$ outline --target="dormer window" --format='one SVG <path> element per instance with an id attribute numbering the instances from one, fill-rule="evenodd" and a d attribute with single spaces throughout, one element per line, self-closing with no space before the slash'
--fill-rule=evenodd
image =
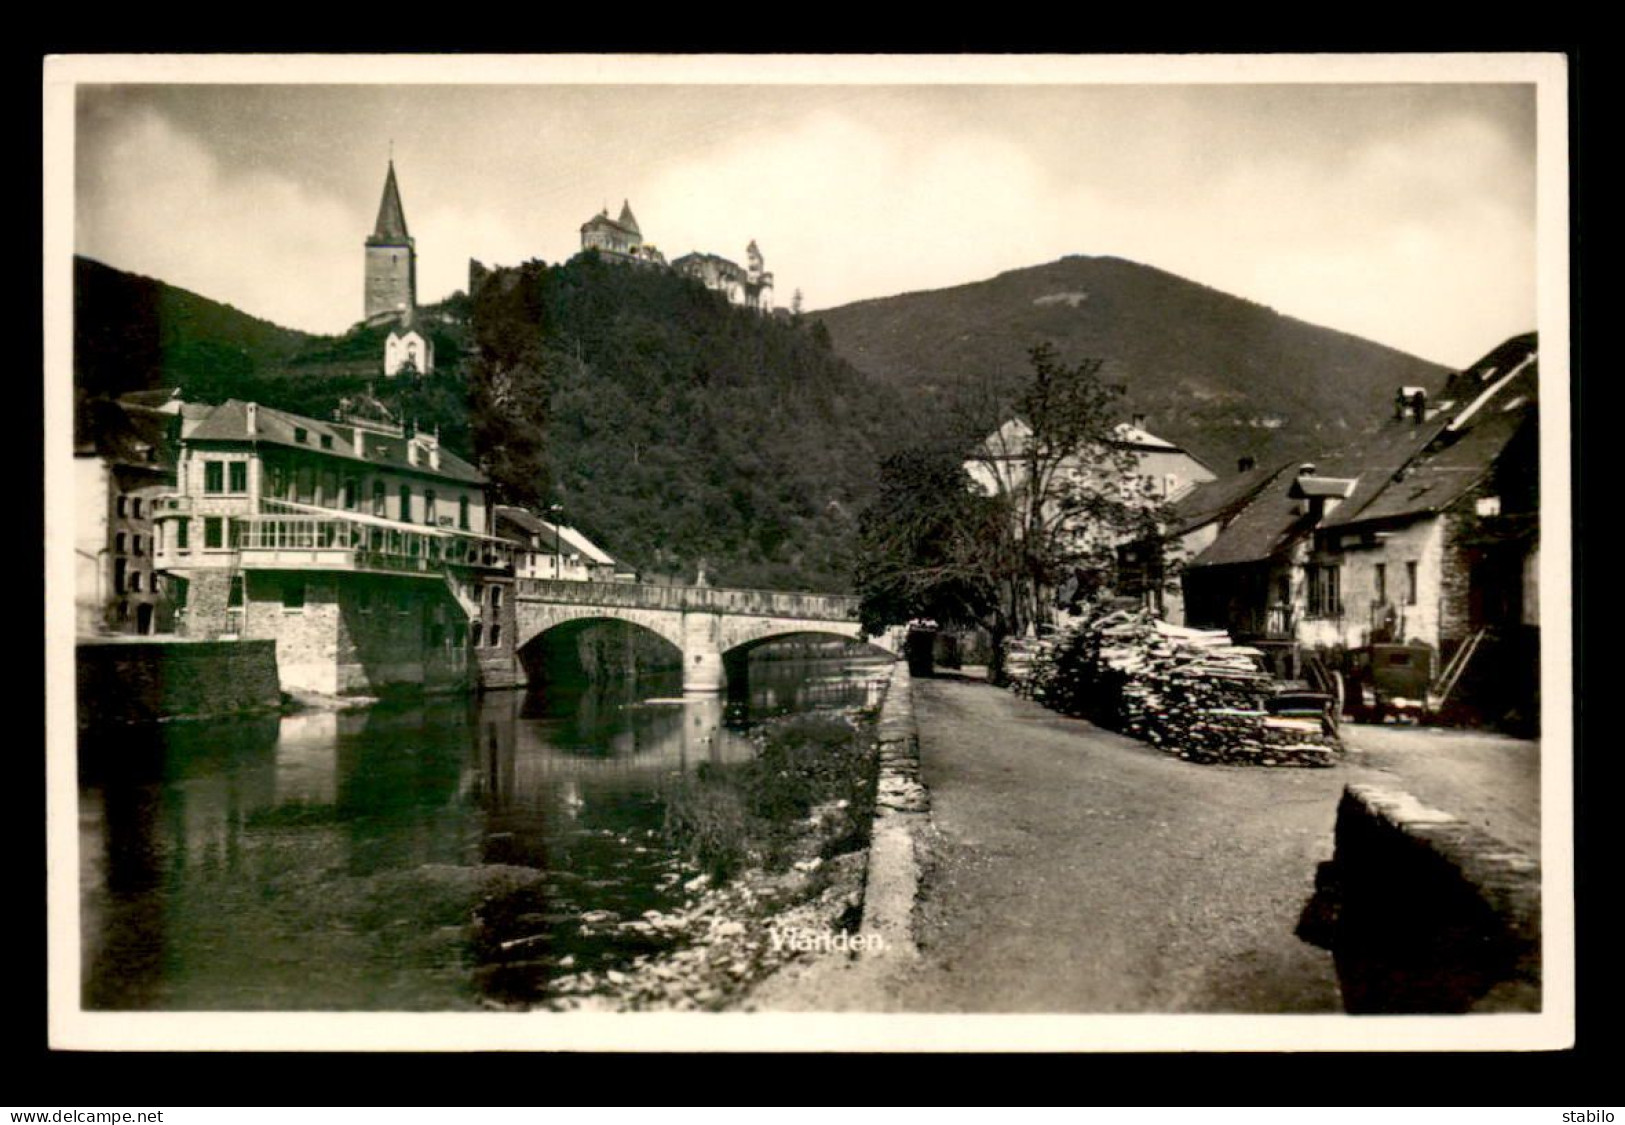
<path id="1" fill-rule="evenodd" d="M 297 443 L 304 444 L 308 444 L 308 432 L 306 428 L 302 427 L 295 427 L 294 432 L 294 438 Z"/>
<path id="2" fill-rule="evenodd" d="M 333 439 L 331 435 L 327 434 L 320 435 L 320 445 L 323 450 L 330 450 L 333 448 Z"/>

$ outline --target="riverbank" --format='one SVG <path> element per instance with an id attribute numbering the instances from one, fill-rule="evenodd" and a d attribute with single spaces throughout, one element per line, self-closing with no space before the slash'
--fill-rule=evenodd
<path id="1" fill-rule="evenodd" d="M 680 907 L 627 919 L 602 911 L 582 917 L 582 932 L 620 935 L 659 946 L 621 968 L 585 969 L 554 977 L 541 1001 L 517 1006 L 569 1011 L 728 1010 L 740 1008 L 753 988 L 794 962 L 818 954 L 862 949 L 872 939 L 860 926 L 879 763 L 876 710 L 867 708 L 829 714 L 796 716 L 767 722 L 752 736 L 758 747 L 752 760 L 714 770 L 704 765 L 674 781 L 666 796 L 668 838 L 685 853 L 684 866 L 668 875 L 686 893 Z M 509 938 L 510 949 L 525 940 Z"/>

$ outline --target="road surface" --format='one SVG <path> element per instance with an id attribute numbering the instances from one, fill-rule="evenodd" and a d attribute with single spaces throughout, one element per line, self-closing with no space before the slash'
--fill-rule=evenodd
<path id="1" fill-rule="evenodd" d="M 1197 766 L 971 679 L 944 677 L 913 682 L 924 778 L 932 798 L 932 822 L 915 922 L 922 960 L 888 987 L 887 1008 L 920 1011 L 1015 1012 L 1340 1012 L 1341 1004 L 1330 954 L 1293 936 L 1300 915 L 1312 892 L 1316 865 L 1332 856 L 1335 809 L 1343 786 L 1360 770 Z"/>

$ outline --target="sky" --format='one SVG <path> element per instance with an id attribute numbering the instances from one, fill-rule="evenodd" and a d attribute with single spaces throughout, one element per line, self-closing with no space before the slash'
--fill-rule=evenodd
<path id="1" fill-rule="evenodd" d="M 578 250 L 580 224 L 629 200 L 646 238 L 671 259 L 696 249 L 743 261 L 747 242 L 757 240 L 784 306 L 799 289 L 807 311 L 911 291 L 960 285 L 1073 254 L 1123 257 L 1457 368 L 1536 324 L 1536 94 L 1529 84 L 949 85 L 222 85 L 168 84 L 79 85 L 75 113 L 75 252 L 209 296 L 288 327 L 339 333 L 362 317 L 363 240 L 371 232 L 391 154 L 418 257 L 420 303 L 465 287 L 470 257 L 491 265 L 563 261 Z"/>

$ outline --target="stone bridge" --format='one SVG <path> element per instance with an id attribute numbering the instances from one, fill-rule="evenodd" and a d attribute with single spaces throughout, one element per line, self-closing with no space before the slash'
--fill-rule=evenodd
<path id="1" fill-rule="evenodd" d="M 726 686 L 725 655 L 754 644 L 788 635 L 814 633 L 865 641 L 896 654 L 894 637 L 863 637 L 858 620 L 858 599 L 852 596 L 706 587 L 537 579 L 517 579 L 515 586 L 516 651 L 549 630 L 572 621 L 607 618 L 628 622 L 658 634 L 682 651 L 684 691 L 719 692 Z"/>

